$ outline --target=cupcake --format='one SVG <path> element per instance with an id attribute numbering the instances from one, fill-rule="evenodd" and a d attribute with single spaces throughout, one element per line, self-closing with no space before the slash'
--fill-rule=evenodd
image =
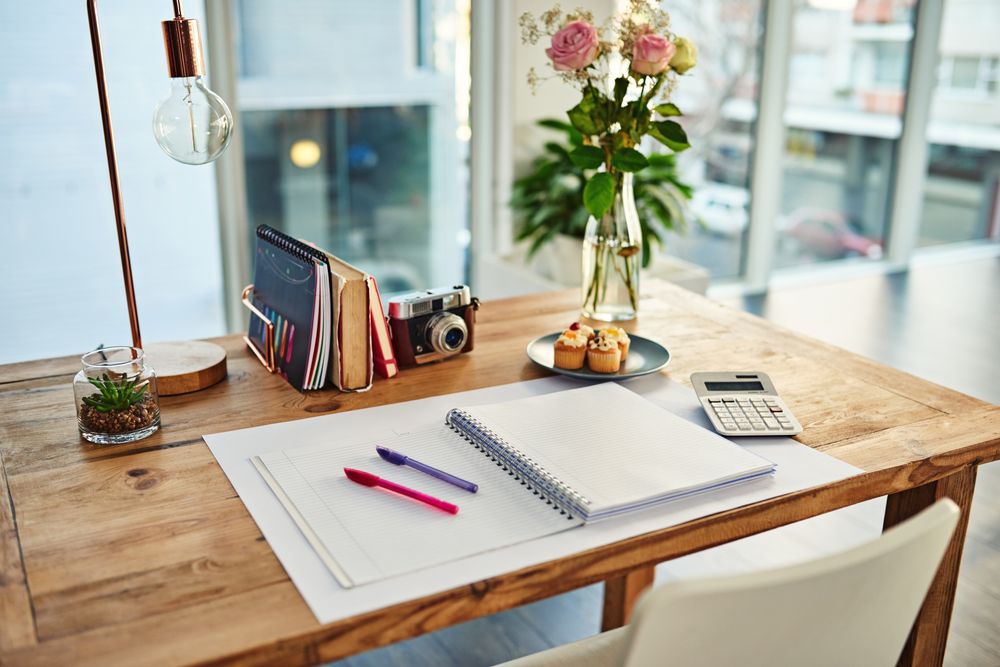
<path id="1" fill-rule="evenodd" d="M 594 329 L 587 325 L 583 324 L 579 322 L 575 322 L 570 325 L 569 329 L 573 331 L 578 331 L 583 333 L 586 337 L 589 343 L 595 337 L 595 333 Z"/>
<path id="2" fill-rule="evenodd" d="M 589 344 L 587 352 L 587 359 L 590 370 L 600 373 L 614 373 L 619 370 L 621 362 L 621 352 L 618 341 L 599 333 Z"/>
<path id="3" fill-rule="evenodd" d="M 615 327 L 609 327 L 601 331 L 602 334 L 616 342 L 621 350 L 621 361 L 624 362 L 627 358 L 630 345 L 630 339 L 627 333 L 624 329 Z"/>
<path id="4" fill-rule="evenodd" d="M 564 331 L 554 343 L 554 365 L 560 368 L 574 370 L 582 368 L 587 352 L 588 339 L 582 332 L 569 330 Z"/>

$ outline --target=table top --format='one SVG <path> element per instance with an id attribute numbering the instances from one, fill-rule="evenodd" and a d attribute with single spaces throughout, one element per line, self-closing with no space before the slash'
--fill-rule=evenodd
<path id="1" fill-rule="evenodd" d="M 1000 408 L 795 333 L 657 280 L 644 282 L 639 320 L 625 328 L 665 343 L 673 357 L 664 374 L 686 384 L 691 371 L 741 369 L 766 371 L 804 428 L 798 440 L 867 471 L 863 475 L 744 507 L 324 626 L 318 625 L 201 438 L 201 434 L 283 421 L 536 378 L 548 373 L 528 361 L 524 346 L 535 336 L 564 327 L 578 317 L 577 290 L 488 302 L 479 310 L 474 352 L 444 362 L 408 370 L 365 393 L 296 392 L 278 377 L 267 373 L 237 335 L 216 339 L 229 353 L 229 379 L 203 392 L 161 399 L 162 430 L 130 445 L 100 446 L 84 442 L 77 433 L 71 379 L 80 364 L 76 356 L 0 366 L 0 664 L 127 664 L 252 663 L 310 664 L 327 661 L 516 606 L 847 505 L 934 481 L 965 467 L 1000 459 Z"/>

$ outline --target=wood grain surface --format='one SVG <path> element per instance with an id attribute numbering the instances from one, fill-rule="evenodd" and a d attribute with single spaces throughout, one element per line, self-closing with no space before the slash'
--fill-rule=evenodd
<path id="1" fill-rule="evenodd" d="M 204 443 L 201 434 L 301 418 L 536 378 L 547 374 L 527 359 L 523 348 L 533 337 L 564 327 L 576 318 L 578 294 L 574 290 L 485 303 L 479 312 L 475 352 L 441 363 L 409 369 L 389 381 L 379 378 L 368 393 L 296 392 L 277 376 L 268 374 L 236 335 L 217 339 L 228 355 L 228 379 L 204 391 L 162 399 L 162 430 L 145 440 L 127 445 L 97 446 L 79 438 L 70 381 L 80 362 L 74 357 L 0 366 L 0 536 L 0 664 L 288 664 L 315 664 L 408 638 L 603 580 L 618 579 L 659 562 L 882 495 L 913 492 L 916 487 L 954 488 L 946 479 L 1000 457 L 1000 408 L 807 338 L 661 282 L 644 283 L 640 319 L 628 329 L 663 342 L 673 355 L 665 374 L 685 384 L 692 371 L 740 368 L 767 371 L 806 430 L 796 439 L 865 470 L 863 475 L 719 514 L 323 626 L 312 616 Z M 943 579 L 935 584 L 947 608 L 955 582 Z"/>
<path id="2" fill-rule="evenodd" d="M 204 341 L 175 341 L 149 344 L 144 349 L 146 358 L 157 374 L 157 387 L 160 396 L 173 396 L 202 390 L 222 381 L 227 374 L 226 352 L 220 345 Z"/>

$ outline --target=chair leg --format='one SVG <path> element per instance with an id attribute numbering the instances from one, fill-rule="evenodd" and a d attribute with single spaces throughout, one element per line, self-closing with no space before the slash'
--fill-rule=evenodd
<path id="1" fill-rule="evenodd" d="M 630 571 L 624 575 L 605 580 L 605 585 L 602 622 L 602 632 L 625 626 L 630 621 L 634 605 L 640 594 L 653 583 L 655 574 L 655 566 Z"/>
<path id="2" fill-rule="evenodd" d="M 941 666 L 943 661 L 958 579 L 959 570 L 973 497 L 977 468 L 972 466 L 949 476 L 928 484 L 888 496 L 885 513 L 884 528 L 888 528 L 908 518 L 943 497 L 949 497 L 961 508 L 961 514 L 953 536 L 915 622 L 898 662 L 898 667 L 921 666 Z"/>

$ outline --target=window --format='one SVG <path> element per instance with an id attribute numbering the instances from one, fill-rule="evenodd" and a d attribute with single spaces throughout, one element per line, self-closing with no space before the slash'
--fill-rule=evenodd
<path id="1" fill-rule="evenodd" d="M 321 3 L 288 3 L 277 0 L 243 0 L 238 3 L 239 97 L 244 140 L 249 239 L 255 226 L 264 223 L 316 243 L 377 276 L 383 294 L 461 282 L 467 278 L 468 220 L 468 173 L 469 5 L 461 0 L 395 0 L 368 4 L 340 0 Z"/>
<path id="2" fill-rule="evenodd" d="M 785 116 L 787 131 L 776 266 L 784 267 L 850 258 L 881 259 L 892 184 L 895 145 L 900 135 L 907 73 L 907 53 L 912 35 L 912 12 L 906 3 L 855 3 L 826 0 L 799 0 L 795 7 L 789 86 Z M 795 62 L 810 62 L 809 67 L 795 66 Z"/>
<path id="3" fill-rule="evenodd" d="M 1000 93 L 997 89 L 1000 47 L 995 38 L 995 27 L 1000 19 L 1000 6 L 990 0 L 949 0 L 945 5 L 939 47 L 942 64 L 927 131 L 929 150 L 926 185 L 918 244 L 924 246 L 1000 238 Z M 973 48 L 980 52 L 975 56 L 967 55 Z"/>
<path id="4" fill-rule="evenodd" d="M 683 78 L 674 100 L 686 114 L 684 122 L 693 147 L 681 155 L 679 165 L 683 179 L 696 189 L 689 211 L 693 219 L 687 234 L 670 234 L 666 239 L 664 251 L 708 268 L 714 278 L 738 277 L 742 272 L 749 199 L 748 183 L 752 124 L 756 114 L 757 58 L 760 36 L 760 0 L 722 0 L 708 5 L 697 0 L 675 0 L 664 5 L 672 17 L 672 30 L 693 40 L 699 47 L 699 63 L 692 76 Z"/>
<path id="5" fill-rule="evenodd" d="M 970 57 L 966 56 L 947 57 L 942 54 L 942 59 L 938 85 L 943 89 L 949 89 L 953 91 L 976 92 L 984 94 L 996 93 L 1000 74 L 1000 61 L 997 57 L 983 56 Z"/>
<path id="6" fill-rule="evenodd" d="M 83 2 L 39 0 L 7 5 L 0 38 L 11 49 L 0 62 L 0 199 L 4 204 L 2 232 L 4 255 L 0 280 L 6 287 L 1 302 L 6 317 L 0 363 L 58 355 L 81 354 L 99 345 L 131 344 L 85 6 Z M 172 17 L 170 3 L 139 3 L 113 0 L 99 3 L 107 82 L 114 129 L 143 342 L 211 336 L 225 333 L 214 166 L 192 167 L 173 161 L 160 150 L 151 135 L 152 109 L 170 91 L 159 22 Z M 189 16 L 202 19 L 203 2 L 191 0 L 184 5 Z"/>

